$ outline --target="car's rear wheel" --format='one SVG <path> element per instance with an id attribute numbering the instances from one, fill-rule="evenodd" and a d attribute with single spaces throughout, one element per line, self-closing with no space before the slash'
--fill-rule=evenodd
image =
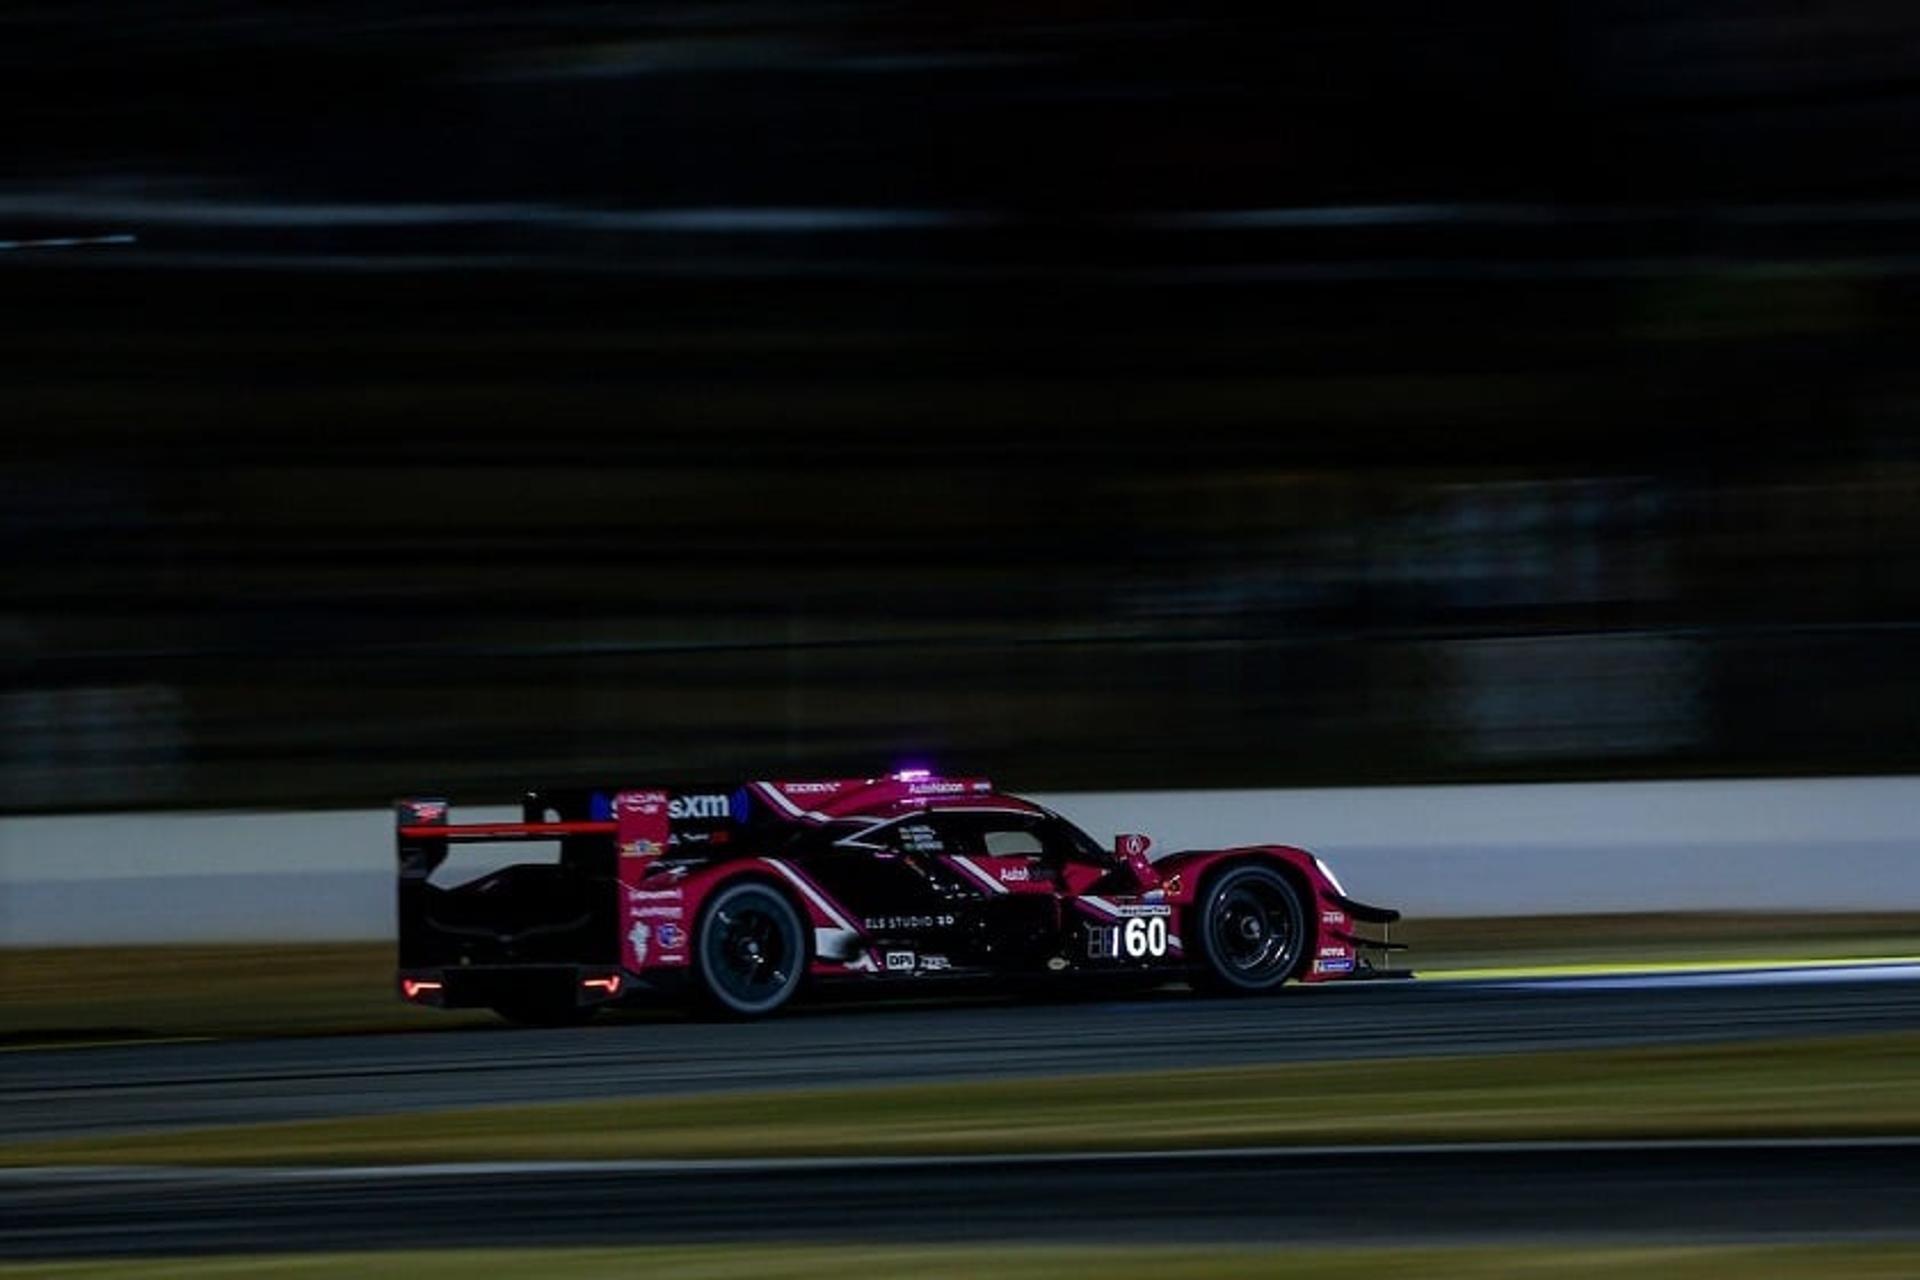
<path id="1" fill-rule="evenodd" d="M 696 932 L 693 958 L 698 995 L 709 1009 L 733 1017 L 763 1017 L 784 1005 L 797 990 L 808 963 L 807 933 L 799 912 L 783 894 L 766 884 L 746 882 L 722 888 L 705 907 Z"/>
<path id="2" fill-rule="evenodd" d="M 1246 865 L 1229 869 L 1209 885 L 1198 910 L 1195 932 L 1202 966 L 1196 982 L 1206 989 L 1231 994 L 1258 994 L 1276 990 L 1297 972 L 1310 941 L 1301 893 L 1286 875 L 1267 866 Z"/>

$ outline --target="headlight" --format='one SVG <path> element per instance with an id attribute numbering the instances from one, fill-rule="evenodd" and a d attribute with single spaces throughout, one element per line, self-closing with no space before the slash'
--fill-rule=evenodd
<path id="1" fill-rule="evenodd" d="M 1313 856 L 1313 863 L 1324 878 L 1331 884 L 1334 889 L 1344 897 L 1349 895 L 1330 866 L 1317 856 Z"/>

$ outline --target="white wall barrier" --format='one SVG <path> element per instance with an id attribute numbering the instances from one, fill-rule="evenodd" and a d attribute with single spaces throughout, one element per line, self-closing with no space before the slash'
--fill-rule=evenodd
<path id="1" fill-rule="evenodd" d="M 1090 794 L 1041 797 L 1104 842 L 1117 832 L 1149 832 L 1158 855 L 1181 848 L 1271 841 L 1298 844 L 1324 856 L 1353 895 L 1425 916 L 1723 910 L 1920 911 L 1920 777 Z M 0 818 L 0 943 L 8 946 L 254 940 L 304 941 L 385 938 L 393 932 L 392 817 L 385 808 L 367 811 L 125 814 Z M 511 818 L 510 809 L 459 810 L 455 818 Z"/>

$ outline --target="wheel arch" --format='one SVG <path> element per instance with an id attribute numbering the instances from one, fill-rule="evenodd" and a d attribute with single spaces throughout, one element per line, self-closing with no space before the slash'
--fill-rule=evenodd
<path id="1" fill-rule="evenodd" d="M 787 1006 L 810 985 L 812 965 L 817 951 L 812 914 L 802 897 L 776 873 L 747 864 L 720 871 L 701 886 L 696 904 L 690 914 L 688 969 L 688 994 L 693 1009 L 726 1020 L 750 1019 L 768 1016 Z M 744 888 L 760 889 L 788 907 L 798 925 L 800 951 L 792 984 L 774 1005 L 745 1009 L 710 985 L 704 969 L 705 934 L 716 903 L 727 893 Z"/>
<path id="2" fill-rule="evenodd" d="M 802 939 L 810 963 L 814 952 L 815 913 L 802 895 L 789 883 L 773 871 L 750 864 L 742 864 L 726 870 L 703 886 L 693 918 L 696 931 L 703 926 L 713 901 L 726 891 L 742 884 L 752 883 L 771 890 L 795 911 L 802 926 Z"/>
<path id="3" fill-rule="evenodd" d="M 1199 869 L 1188 909 L 1183 912 L 1181 935 L 1187 954 L 1196 963 L 1203 963 L 1200 937 L 1205 903 L 1215 884 L 1230 871 L 1249 866 L 1259 866 L 1279 873 L 1299 897 L 1306 937 L 1287 977 L 1288 981 L 1298 980 L 1311 969 L 1314 956 L 1321 942 L 1320 892 L 1302 865 L 1276 851 L 1261 847 L 1231 851 L 1209 861 Z"/>

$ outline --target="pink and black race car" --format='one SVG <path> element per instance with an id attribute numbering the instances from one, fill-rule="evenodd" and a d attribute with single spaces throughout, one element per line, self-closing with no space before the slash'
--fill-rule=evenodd
<path id="1" fill-rule="evenodd" d="M 400 994 L 409 1001 L 447 1007 L 491 1007 L 514 1022 L 581 1021 L 601 1005 L 675 993 L 735 1017 L 771 1014 L 805 986 L 841 982 L 930 986 L 939 982 L 1050 980 L 1142 986 L 1181 980 L 1223 994 L 1267 994 L 1293 979 L 1311 983 L 1391 975 L 1369 961 L 1395 945 L 1359 933 L 1361 924 L 1387 929 L 1399 913 L 1350 900 L 1326 865 L 1305 850 L 1279 845 L 1185 851 L 1150 861 L 1146 837 L 1123 834 L 1107 849 L 1058 814 L 976 778 L 941 778 L 915 769 L 880 778 L 751 782 L 736 788 L 648 788 L 529 792 L 521 822 L 452 825 L 446 800 L 409 799 L 398 802 Z M 448 855 L 456 843 L 545 840 L 558 856 L 512 863 L 462 879 Z"/>

